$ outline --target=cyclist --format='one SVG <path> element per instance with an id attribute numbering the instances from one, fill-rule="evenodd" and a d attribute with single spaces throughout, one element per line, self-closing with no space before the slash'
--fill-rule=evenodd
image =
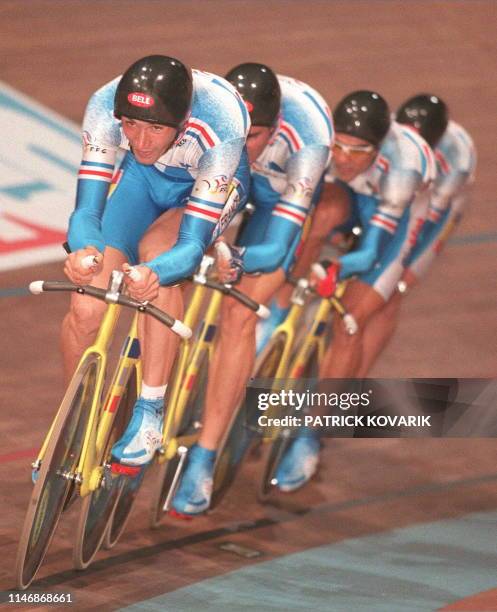
<path id="1" fill-rule="evenodd" d="M 388 105 L 376 92 L 361 90 L 345 96 L 334 110 L 336 135 L 332 164 L 327 176 L 331 183 L 325 194 L 327 201 L 319 205 L 314 222 L 318 227 L 303 250 L 318 250 L 322 240 L 340 223 L 362 226 L 363 230 L 358 248 L 321 268 L 321 278 L 317 284 L 318 293 L 324 297 L 333 295 L 338 280 L 350 279 L 343 298 L 344 305 L 357 321 L 359 331 L 354 335 L 349 335 L 340 319 L 335 319 L 332 342 L 327 350 L 320 369 L 320 378 L 355 378 L 361 366 L 363 337 L 374 323 L 374 316 L 386 306 L 404 272 L 403 262 L 416 239 L 416 235 L 426 215 L 428 187 L 435 176 L 435 163 L 431 149 L 419 135 L 391 120 Z M 302 429 L 299 436 L 293 439 L 278 468 L 275 477 L 281 490 L 292 491 L 306 483 L 317 469 L 320 444 L 317 434 Z M 328 217 L 325 213 L 331 207 L 334 213 Z"/>
<path id="2" fill-rule="evenodd" d="M 238 92 L 224 79 L 208 73 L 190 69 L 177 59 L 153 54 L 136 61 L 124 73 L 95 92 L 88 103 L 83 124 L 83 156 L 79 172 L 75 211 L 70 218 L 68 241 L 72 252 L 65 262 L 65 273 L 76 284 L 90 283 L 105 288 L 112 270 L 138 264 L 140 280 L 125 279 L 131 296 L 140 301 L 153 301 L 179 319 L 183 313 L 183 297 L 178 282 L 192 273 L 199 263 L 205 250 L 224 228 L 245 200 L 248 191 L 249 169 L 244 145 L 250 124 L 249 114 Z M 151 460 L 160 443 L 163 415 L 163 398 L 177 343 L 175 335 L 149 317 L 140 320 L 140 338 L 143 355 L 143 385 L 127 430 L 111 451 L 115 459 L 128 465 L 143 465 Z M 62 344 L 66 375 L 72 374 L 81 353 L 94 337 L 105 305 L 73 293 L 70 309 L 63 323 Z M 117 173 L 113 174 L 119 148 L 127 152 Z M 90 254 L 95 257 L 93 268 L 85 270 L 81 261 Z"/>
<path id="3" fill-rule="evenodd" d="M 266 303 L 284 281 L 302 234 L 302 228 L 310 209 L 317 200 L 330 153 L 333 131 L 331 116 L 325 101 L 316 91 L 304 83 L 285 76 L 278 76 L 266 65 L 246 62 L 230 70 L 226 77 L 240 92 L 250 113 L 252 126 L 246 143 L 251 167 L 251 198 L 255 211 L 242 233 L 237 247 L 226 245 L 230 253 L 220 268 L 225 280 L 237 281 L 242 272 L 246 273 L 240 283 L 240 289 L 259 302 Z M 255 315 L 232 300 L 224 299 L 218 341 L 209 376 L 203 427 L 198 444 L 190 449 L 187 467 L 172 503 L 174 511 L 184 514 L 197 514 L 206 510 L 210 502 L 213 467 L 217 448 L 235 407 L 241 399 L 255 360 Z"/>
<path id="4" fill-rule="evenodd" d="M 364 336 L 362 360 L 358 375 L 364 377 L 395 331 L 398 321 L 402 295 L 418 281 L 427 271 L 462 217 L 463 210 L 468 200 L 469 188 L 474 179 L 476 163 L 476 153 L 472 139 L 464 128 L 449 118 L 448 108 L 444 101 L 434 94 L 419 94 L 410 98 L 399 107 L 396 116 L 397 122 L 412 128 L 423 137 L 434 151 L 437 167 L 437 175 L 430 192 L 428 214 L 417 241 L 406 262 L 406 268 L 400 286 L 401 291 L 394 292 L 386 307 L 379 312 Z"/>

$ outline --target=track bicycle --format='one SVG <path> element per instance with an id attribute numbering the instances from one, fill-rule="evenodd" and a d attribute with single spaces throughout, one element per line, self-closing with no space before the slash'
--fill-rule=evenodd
<path id="1" fill-rule="evenodd" d="M 123 272 L 112 272 L 107 290 L 91 286 L 80 286 L 64 281 L 36 281 L 30 284 L 30 291 L 34 294 L 53 291 L 73 292 L 94 297 L 109 304 L 102 320 L 95 342 L 83 354 L 33 466 L 34 485 L 21 534 L 16 563 L 17 586 L 25 590 L 32 581 L 45 556 L 63 511 L 78 497 L 91 500 L 85 502 L 78 526 L 74 560 L 77 567 L 87 567 L 98 550 L 122 490 L 126 470 L 113 474 L 109 463 L 112 444 L 121 435 L 128 420 L 141 383 L 140 350 L 137 335 L 137 313 L 145 313 L 151 315 L 182 337 L 189 337 L 192 331 L 181 322 L 148 303 L 141 303 L 123 294 Z M 124 346 L 106 398 L 102 402 L 109 350 L 122 306 L 133 309 L 136 313 Z"/>
<path id="2" fill-rule="evenodd" d="M 87 527 L 93 525 L 96 515 L 110 515 L 103 539 L 98 539 L 105 549 L 110 550 L 116 545 L 126 527 L 146 472 L 154 465 L 158 465 L 158 485 L 153 489 L 152 506 L 158 502 L 161 491 L 168 490 L 169 475 L 174 474 L 177 483 L 184 462 L 178 467 L 177 461 L 186 455 L 187 450 L 197 439 L 200 427 L 202 403 L 197 401 L 198 390 L 204 388 L 207 378 L 203 375 L 197 379 L 196 375 L 199 370 L 199 360 L 195 353 L 195 348 L 200 342 L 192 342 L 189 337 L 183 337 L 178 351 L 165 400 L 166 412 L 161 446 L 153 462 L 142 468 L 129 467 L 113 464 L 111 468 L 121 474 L 116 502 L 111 506 L 112 497 L 104 493 L 105 489 L 97 489 L 86 502 L 89 511 L 86 517 L 80 516 L 80 525 L 84 525 L 86 521 L 88 535 L 86 539 L 95 542 L 95 546 L 92 550 L 93 556 L 82 559 L 80 548 L 76 544 L 73 557 L 75 566 L 80 569 L 87 567 L 97 552 L 95 532 Z M 207 277 L 215 261 L 213 257 L 205 255 L 196 274 L 187 280 L 193 282 L 194 288 L 184 318 L 185 325 L 191 329 L 196 329 L 210 288 L 225 295 L 231 295 L 263 316 L 268 314 L 265 308 L 248 299 L 229 285 L 222 285 Z M 213 299 L 207 320 L 214 323 L 220 298 Z M 159 522 L 164 512 L 157 505 L 157 510 L 154 514 Z M 113 436 L 108 445 L 109 450 L 122 433 L 121 429 L 119 435 Z M 212 331 L 206 334 L 205 343 L 210 346 Z M 186 375 L 188 382 L 186 390 L 181 385 Z M 197 341 L 202 335 L 202 327 L 197 334 Z M 206 370 L 202 364 L 199 371 L 205 374 Z M 99 503 L 92 503 L 93 497 L 98 497 Z M 103 525 L 103 520 L 98 522 Z"/>
<path id="3" fill-rule="evenodd" d="M 340 298 L 344 290 L 344 284 L 339 285 L 333 297 L 320 299 L 312 321 L 301 338 L 300 328 L 307 300 L 314 292 L 307 279 L 303 278 L 293 282 L 295 287 L 291 297 L 291 308 L 285 320 L 274 331 L 268 343 L 258 357 L 255 363 L 252 380 L 261 382 L 265 391 L 280 391 L 285 385 L 287 380 L 291 379 L 317 376 L 318 365 L 324 355 L 326 332 L 332 311 L 334 311 L 341 317 L 349 334 L 356 334 L 357 326 L 355 320 L 344 308 Z M 234 413 L 217 455 L 213 480 L 213 492 L 211 508 L 215 507 L 223 498 L 234 479 L 247 450 L 256 439 L 271 445 L 265 467 L 258 497 L 263 500 L 274 485 L 274 474 L 288 442 L 290 431 L 284 428 L 265 428 L 263 437 L 257 420 L 261 413 L 256 406 L 242 402 Z M 268 412 L 268 416 L 276 418 L 282 416 L 282 407 L 272 406 Z"/>
<path id="4" fill-rule="evenodd" d="M 220 283 L 207 276 L 214 262 L 213 258 L 204 259 L 203 265 L 193 278 L 195 289 L 185 319 L 186 324 L 192 323 L 190 313 L 198 314 L 209 289 L 211 290 L 206 310 L 195 340 L 181 348 L 178 360 L 178 366 L 168 403 L 168 408 L 164 425 L 162 452 L 159 456 L 154 491 L 150 511 L 150 524 L 152 528 L 158 528 L 164 514 L 168 512 L 183 470 L 189 449 L 197 440 L 199 435 L 210 361 L 215 349 L 215 340 L 221 303 L 224 296 L 232 297 L 254 312 L 259 318 L 268 318 L 269 310 L 264 306 L 254 301 L 228 283 Z"/>
<path id="5" fill-rule="evenodd" d="M 317 379 L 319 375 L 319 366 L 325 354 L 327 343 L 326 333 L 333 314 L 340 316 L 348 334 L 353 335 L 357 333 L 358 327 L 356 320 L 351 314 L 347 312 L 341 301 L 347 282 L 343 282 L 338 285 L 334 295 L 330 298 L 321 298 L 311 323 L 300 342 L 296 344 L 283 380 L 278 381 L 278 372 L 275 377 L 274 383 L 277 389 L 289 388 L 301 393 L 309 379 Z M 258 499 L 264 502 L 276 485 L 275 473 L 282 458 L 291 440 L 292 429 L 285 427 L 276 427 L 267 432 L 263 440 L 270 444 L 258 492 Z M 277 417 L 283 416 L 284 410 L 279 406 L 275 406 L 274 411 Z M 261 364 L 261 373 L 266 377 L 266 372 Z M 308 286 L 307 291 L 314 293 Z M 281 332 L 286 327 L 283 323 Z"/>

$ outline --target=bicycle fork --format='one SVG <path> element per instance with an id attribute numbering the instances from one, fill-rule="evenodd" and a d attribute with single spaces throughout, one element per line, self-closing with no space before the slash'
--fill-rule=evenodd
<path id="1" fill-rule="evenodd" d="M 90 412 L 90 418 L 95 418 L 95 413 L 99 406 L 104 379 L 104 375 L 107 361 L 107 352 L 114 334 L 115 328 L 119 317 L 120 307 L 114 304 L 110 304 L 106 310 L 95 343 L 86 350 L 80 360 L 78 367 L 91 356 L 96 355 L 98 365 L 98 369 L 94 395 Z M 32 464 L 33 472 L 37 472 L 41 467 L 53 429 L 61 408 L 59 408 L 53 420 L 36 459 Z M 65 476 L 69 478 L 69 476 L 79 484 L 82 477 L 78 466 L 77 473 Z M 69 388 L 66 395 L 70 392 Z M 64 404 L 63 400 L 60 407 Z"/>

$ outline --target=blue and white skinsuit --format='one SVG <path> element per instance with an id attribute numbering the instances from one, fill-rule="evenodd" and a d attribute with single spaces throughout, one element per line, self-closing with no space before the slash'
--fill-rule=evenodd
<path id="1" fill-rule="evenodd" d="M 450 121 L 445 133 L 437 144 L 434 150 L 437 168 L 437 175 L 429 194 L 429 205 L 426 219 L 417 241 L 407 260 L 406 265 L 417 278 L 421 278 L 426 272 L 440 252 L 446 240 L 462 217 L 463 211 L 468 199 L 469 188 L 474 179 L 474 175 L 476 167 L 476 154 L 473 142 L 467 131 L 454 121 Z"/>
<path id="2" fill-rule="evenodd" d="M 335 181 L 347 189 L 352 202 L 351 215 L 345 226 L 361 225 L 363 232 L 357 249 L 340 257 L 340 280 L 354 276 L 372 287 L 387 301 L 395 290 L 404 270 L 405 261 L 415 243 L 427 214 L 429 186 L 436 176 L 435 158 L 432 151 L 424 139 L 410 129 L 393 122 L 374 162 L 367 170 L 348 183 L 335 179 L 332 164 L 325 178 L 330 182 Z"/>
<path id="3" fill-rule="evenodd" d="M 137 161 L 123 132 L 121 124 L 114 116 L 114 99 L 119 77 L 104 86 L 92 95 L 86 110 L 83 127 L 83 157 L 79 171 L 76 208 L 71 217 L 68 235 L 69 247 L 74 251 L 91 245 L 103 252 L 106 246 L 120 250 L 132 265 L 139 263 L 138 244 L 148 228 L 165 212 L 174 208 L 184 209 L 176 243 L 169 249 L 145 264 L 156 273 L 162 286 L 174 284 L 193 273 L 207 248 L 225 228 L 236 213 L 245 203 L 248 195 L 250 175 L 245 143 L 250 126 L 249 114 L 238 92 L 225 79 L 193 69 L 193 96 L 188 120 L 171 147 L 152 165 L 143 165 Z M 132 418 L 123 436 L 112 448 L 112 454 L 119 461 L 134 465 L 142 465 L 150 461 L 161 442 L 163 415 L 163 398 L 147 399 L 140 396 L 135 405 Z M 118 172 L 113 174 L 118 148 L 128 150 Z"/>
<path id="4" fill-rule="evenodd" d="M 319 198 L 324 173 L 330 157 L 330 147 L 334 138 L 331 114 L 325 101 L 318 92 L 300 81 L 284 76 L 277 75 L 282 94 L 281 110 L 276 129 L 269 143 L 251 167 L 251 184 L 250 199 L 256 208 L 241 236 L 238 243 L 246 248 L 243 254 L 243 268 L 246 273 L 270 273 L 281 267 L 287 272 L 294 262 L 296 249 L 300 241 L 304 222 Z"/>

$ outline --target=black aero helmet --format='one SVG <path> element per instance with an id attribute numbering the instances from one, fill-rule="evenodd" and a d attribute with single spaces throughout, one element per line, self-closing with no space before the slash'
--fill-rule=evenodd
<path id="1" fill-rule="evenodd" d="M 228 81 L 232 83 L 241 95 L 249 111 L 251 119 L 252 125 L 257 126 L 261 126 L 272 127 L 277 119 L 280 109 L 281 99 L 281 92 L 278 80 L 276 75 L 268 66 L 257 63 L 244 63 L 235 67 L 228 72 L 225 77 Z"/>
<path id="2" fill-rule="evenodd" d="M 433 148 L 442 136 L 446 129 L 449 121 L 448 108 L 444 101 L 432 94 L 419 94 L 408 99 L 398 110 L 396 115 L 396 119 L 399 123 L 413 126 L 428 143 Z"/>
<path id="3" fill-rule="evenodd" d="M 114 114 L 119 120 L 122 115 L 139 120 L 180 128 L 188 115 L 191 103 L 193 87 L 191 70 L 178 60 L 170 57 L 159 55 L 151 55 L 138 60 L 128 68 L 121 78 L 116 91 L 114 103 Z"/>
<path id="4" fill-rule="evenodd" d="M 364 90 L 358 90 L 344 97 L 334 109 L 333 116 L 335 131 L 353 136 L 378 146 L 387 134 L 390 126 L 390 112 L 386 101 L 378 94 L 372 91 Z"/>

